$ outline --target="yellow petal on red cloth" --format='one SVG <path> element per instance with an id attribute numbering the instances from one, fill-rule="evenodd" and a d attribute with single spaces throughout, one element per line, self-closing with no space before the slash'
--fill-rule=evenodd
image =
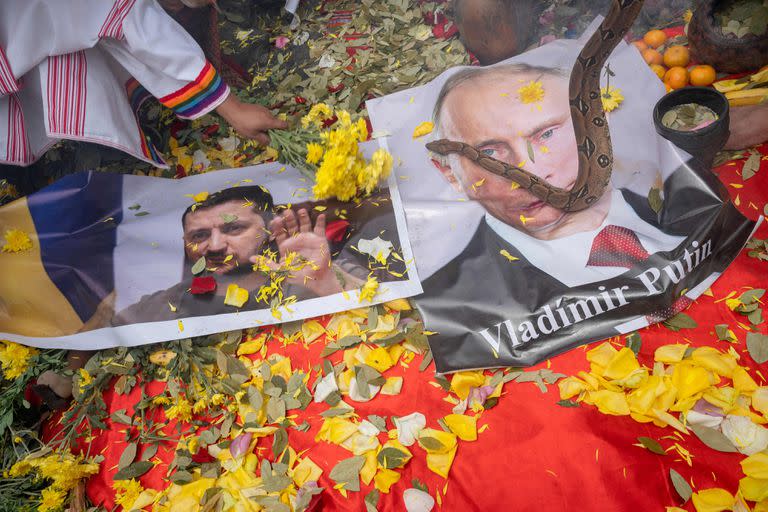
<path id="1" fill-rule="evenodd" d="M 475 441 L 477 438 L 477 422 L 476 417 L 456 414 L 451 414 L 444 417 L 444 422 L 453 433 L 460 439 L 464 441 Z"/>
<path id="2" fill-rule="evenodd" d="M 732 509 L 735 502 L 734 496 L 724 489 L 718 488 L 712 488 L 693 493 L 691 498 L 696 512 L 720 512 Z"/>

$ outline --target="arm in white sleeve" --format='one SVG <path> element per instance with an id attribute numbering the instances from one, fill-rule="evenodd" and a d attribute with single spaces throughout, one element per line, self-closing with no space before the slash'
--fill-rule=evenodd
<path id="1" fill-rule="evenodd" d="M 164 105 L 174 110 L 180 118 L 195 119 L 213 110 L 227 98 L 230 92 L 229 88 L 207 59 L 194 39 L 153 0 L 137 0 L 122 22 L 121 38 L 103 38 L 98 44 L 108 52 L 141 84 Z"/>

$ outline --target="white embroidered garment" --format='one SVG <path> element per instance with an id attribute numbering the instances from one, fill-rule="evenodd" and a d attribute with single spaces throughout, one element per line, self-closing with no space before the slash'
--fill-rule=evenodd
<path id="1" fill-rule="evenodd" d="M 226 99 L 230 90 L 208 61 L 194 39 L 153 0 L 1 0 L 0 5 L 0 163 L 25 166 L 34 162 L 53 144 L 61 139 L 89 141 L 117 148 L 145 161 L 161 166 L 166 166 L 140 128 L 135 113 L 141 103 L 151 95 L 185 119 L 194 119 L 211 111 Z"/>

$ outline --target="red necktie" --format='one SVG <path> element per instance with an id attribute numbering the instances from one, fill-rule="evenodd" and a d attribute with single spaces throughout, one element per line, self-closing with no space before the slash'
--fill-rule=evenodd
<path id="1" fill-rule="evenodd" d="M 642 246 L 636 233 L 630 229 L 614 225 L 608 225 L 599 232 L 593 242 L 587 266 L 602 266 L 631 268 L 637 264 L 648 259 L 649 254 Z"/>

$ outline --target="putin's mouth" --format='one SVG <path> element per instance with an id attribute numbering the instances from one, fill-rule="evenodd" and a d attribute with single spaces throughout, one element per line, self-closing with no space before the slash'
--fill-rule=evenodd
<path id="1" fill-rule="evenodd" d="M 519 207 L 519 211 L 524 214 L 529 214 L 537 210 L 546 205 L 545 201 L 540 200 L 536 200 L 520 208 Z"/>

